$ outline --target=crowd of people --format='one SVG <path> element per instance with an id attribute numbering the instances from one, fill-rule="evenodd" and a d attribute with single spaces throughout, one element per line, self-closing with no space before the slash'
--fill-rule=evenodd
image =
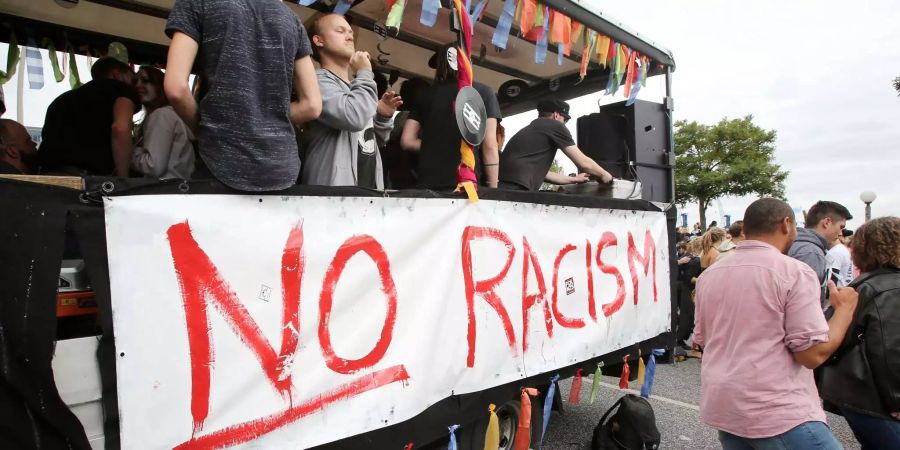
<path id="1" fill-rule="evenodd" d="M 3 151 L 0 168 L 3 173 L 91 176 L 143 176 L 161 179 L 215 179 L 240 191 L 279 191 L 295 184 L 448 190 L 456 187 L 461 138 L 452 108 L 457 95 L 457 68 L 454 44 L 444 45 L 428 63 L 436 70 L 433 83 L 414 77 L 404 82 L 399 96 L 374 69 L 368 53 L 356 50 L 353 30 L 343 15 L 325 14 L 314 19 L 307 30 L 294 13 L 278 0 L 228 0 L 211 4 L 198 0 L 176 0 L 164 30 L 171 40 L 165 71 L 144 65 L 135 74 L 127 64 L 112 57 L 101 58 L 91 66 L 91 81 L 54 99 L 47 111 L 39 150 L 19 124 L 6 120 L 0 127 Z M 538 190 L 544 181 L 556 184 L 585 183 L 592 178 L 608 184 L 613 176 L 579 150 L 565 124 L 569 119 L 569 104 L 554 99 L 537 103 L 538 118 L 510 139 L 501 155 L 504 134 L 498 97 L 489 86 L 476 82 L 472 85 L 485 105 L 484 140 L 475 151 L 477 179 L 480 186 L 521 190 Z M 583 173 L 565 176 L 549 170 L 558 149 L 563 151 Z M 136 126 L 131 118 L 142 109 L 145 119 Z M 189 78 L 196 68 L 198 74 L 192 86 Z"/>
<path id="2" fill-rule="evenodd" d="M 844 416 L 864 450 L 900 448 L 900 217 L 883 217 L 866 222 L 854 234 L 845 228 L 852 215 L 842 204 L 820 200 L 805 213 L 804 226 L 799 228 L 792 208 L 780 199 L 764 198 L 751 203 L 741 220 L 724 229 L 711 226 L 703 233 L 680 228 L 677 248 L 679 264 L 677 339 L 684 350 L 702 359 L 700 413 L 705 423 L 717 429 L 724 449 L 837 449 L 842 448 L 826 424 L 826 409 Z"/>

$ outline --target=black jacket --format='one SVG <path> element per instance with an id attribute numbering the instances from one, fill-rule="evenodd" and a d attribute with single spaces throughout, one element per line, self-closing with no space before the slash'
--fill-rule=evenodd
<path id="1" fill-rule="evenodd" d="M 837 406 L 888 419 L 890 413 L 900 411 L 900 269 L 892 268 L 879 270 L 863 274 L 851 284 L 859 294 L 859 300 L 854 319 L 843 342 L 825 368 L 821 396 L 827 401 Z M 864 355 L 853 348 L 862 344 L 865 350 Z"/>

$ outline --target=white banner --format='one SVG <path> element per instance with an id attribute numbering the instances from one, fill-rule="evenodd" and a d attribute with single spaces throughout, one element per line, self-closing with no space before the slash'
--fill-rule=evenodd
<path id="1" fill-rule="evenodd" d="M 472 205 L 463 200 L 336 197 L 162 195 L 107 198 L 105 203 L 110 276 L 116 338 L 118 390 L 123 448 L 219 448 L 242 444 L 262 448 L 308 448 L 407 420 L 449 395 L 479 391 L 577 363 L 656 336 L 670 329 L 670 299 L 666 223 L 664 213 L 580 208 L 482 200 Z"/>

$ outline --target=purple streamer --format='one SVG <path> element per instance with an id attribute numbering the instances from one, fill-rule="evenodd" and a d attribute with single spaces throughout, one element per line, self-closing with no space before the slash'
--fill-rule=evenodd
<path id="1" fill-rule="evenodd" d="M 505 3 L 492 39 L 492 43 L 496 48 L 505 49 L 507 45 L 513 19 L 515 14 L 516 4 L 516 0 L 505 0 Z"/>
<path id="2" fill-rule="evenodd" d="M 538 449 L 542 448 L 542 445 L 549 421 L 558 379 L 561 377 L 558 374 L 550 379 L 550 384 L 543 408 L 543 423 L 542 432 Z"/>
<path id="3" fill-rule="evenodd" d="M 435 25 L 437 19 L 438 13 L 440 6 L 440 0 L 424 0 L 422 6 L 422 10 L 420 18 L 420 23 L 425 26 L 432 27 Z"/>

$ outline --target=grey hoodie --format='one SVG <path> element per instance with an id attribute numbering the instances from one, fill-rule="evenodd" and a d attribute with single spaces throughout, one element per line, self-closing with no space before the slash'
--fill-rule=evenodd
<path id="1" fill-rule="evenodd" d="M 825 284 L 827 280 L 827 273 L 828 265 L 826 261 L 827 243 L 826 239 L 816 231 L 805 228 L 798 228 L 798 234 L 797 238 L 789 249 L 788 256 L 803 262 L 810 266 L 816 274 L 822 287 L 821 299 L 825 300 Z"/>
<path id="2" fill-rule="evenodd" d="M 375 142 L 360 142 L 366 130 L 373 128 L 377 142 L 386 142 L 392 128 L 392 119 L 377 116 L 377 89 L 372 70 L 362 70 L 357 73 L 355 79 L 349 84 L 328 70 L 318 69 L 317 75 L 322 98 L 323 109 L 319 118 L 307 124 L 302 134 L 301 142 L 304 153 L 300 180 L 302 184 L 337 186 L 357 186 L 357 150 L 361 144 L 371 148 L 376 154 L 376 184 L 378 189 L 384 189 L 381 155 Z"/>

